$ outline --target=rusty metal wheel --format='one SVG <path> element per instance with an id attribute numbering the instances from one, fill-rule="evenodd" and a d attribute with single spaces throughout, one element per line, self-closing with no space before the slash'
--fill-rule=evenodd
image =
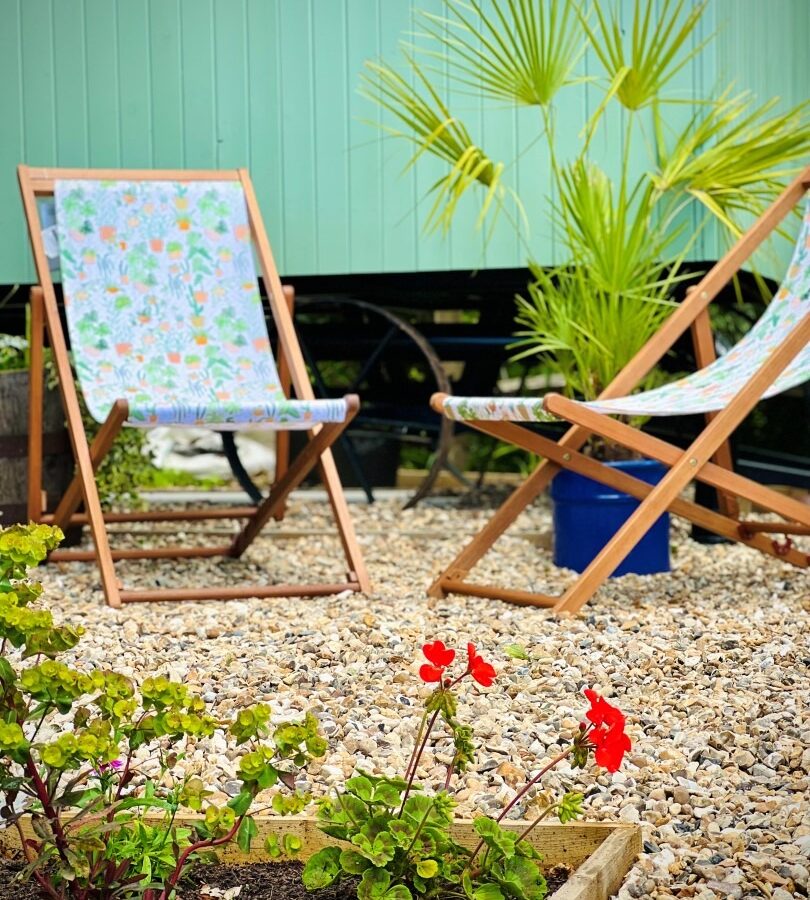
<path id="1" fill-rule="evenodd" d="M 381 457 L 388 459 L 388 476 L 395 472 L 403 444 L 428 449 L 429 471 L 403 508 L 413 507 L 429 492 L 447 461 L 454 429 L 452 421 L 434 414 L 429 405 L 430 396 L 436 391 L 451 392 L 450 382 L 435 351 L 419 330 L 396 313 L 371 303 L 343 296 L 298 297 L 295 304 L 295 324 L 302 350 L 311 374 L 316 397 L 333 397 L 357 392 L 361 399 L 361 410 L 335 446 L 335 455 L 345 480 L 360 486 L 373 503 L 373 469 L 385 464 Z M 239 461 L 232 434 L 223 431 L 223 448 L 238 481 L 256 503 L 262 495 Z M 364 446 L 372 450 L 362 460 Z"/>

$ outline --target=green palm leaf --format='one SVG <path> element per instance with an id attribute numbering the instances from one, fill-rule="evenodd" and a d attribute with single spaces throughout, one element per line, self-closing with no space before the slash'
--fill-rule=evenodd
<path id="1" fill-rule="evenodd" d="M 456 81 L 487 97 L 528 106 L 549 104 L 561 88 L 580 80 L 571 77 L 585 50 L 585 37 L 580 29 L 574 5 L 570 0 L 506 0 L 493 4 L 490 13 L 479 0 L 446 0 L 447 16 L 421 12 L 421 22 L 425 35 L 438 45 L 438 49 L 421 49 L 422 53 L 433 58 Z"/>

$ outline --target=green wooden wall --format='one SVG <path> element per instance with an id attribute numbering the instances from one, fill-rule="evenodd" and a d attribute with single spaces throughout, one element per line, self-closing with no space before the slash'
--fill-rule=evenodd
<path id="1" fill-rule="evenodd" d="M 14 172 L 19 160 L 36 165 L 152 167 L 250 167 L 282 274 L 292 275 L 517 266 L 527 254 L 504 219 L 487 246 L 473 228 L 474 210 L 466 208 L 449 238 L 422 235 L 425 192 L 442 169 L 424 166 L 400 176 L 409 151 L 397 142 L 383 139 L 365 120 L 376 117 L 376 110 L 356 92 L 364 59 L 394 56 L 399 37 L 412 28 L 413 8 L 441 10 L 441 0 L 0 0 L 0 283 L 33 280 Z M 730 78 L 766 97 L 778 94 L 793 102 L 805 98 L 810 77 L 806 39 L 810 29 L 809 0 L 711 0 L 698 41 L 716 30 L 719 38 L 681 75 L 675 88 L 683 98 L 706 93 Z M 459 110 L 475 139 L 493 156 L 509 160 L 536 135 L 536 112 L 494 109 L 469 96 Z M 538 214 L 530 233 L 530 251 L 541 263 L 554 260 L 554 245 L 546 230 L 543 200 L 549 189 L 545 151 L 537 144 L 521 157 L 516 176 L 520 197 Z M 557 126 L 573 147 L 596 98 L 585 85 L 570 93 Z M 622 146 L 621 120 L 616 112 L 600 152 L 609 167 Z M 688 117 L 688 106 L 671 114 Z M 621 0 L 628 12 L 633 0 Z M 597 72 L 593 59 L 585 67 Z"/>

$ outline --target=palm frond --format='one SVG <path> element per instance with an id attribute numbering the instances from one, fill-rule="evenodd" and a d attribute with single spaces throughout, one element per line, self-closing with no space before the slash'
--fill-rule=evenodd
<path id="1" fill-rule="evenodd" d="M 493 4 L 491 12 L 478 0 L 446 0 L 448 14 L 443 16 L 421 11 L 420 19 L 424 35 L 430 38 L 439 49 L 421 51 L 445 67 L 453 80 L 491 98 L 528 106 L 547 105 L 562 88 L 577 81 L 573 73 L 585 50 L 585 39 L 580 29 L 574 5 L 570 0 L 506 0 Z"/>
<path id="2" fill-rule="evenodd" d="M 472 186 L 479 185 L 486 188 L 478 219 L 480 228 L 493 206 L 497 207 L 506 194 L 501 178 L 505 165 L 491 160 L 481 148 L 475 144 L 463 123 L 452 114 L 419 65 L 411 55 L 404 54 L 415 77 L 416 86 L 386 63 L 366 61 L 366 70 L 361 77 L 361 93 L 392 114 L 404 128 L 381 126 L 392 136 L 403 138 L 417 146 L 405 168 L 406 172 L 423 154 L 428 153 L 450 165 L 450 171 L 433 185 L 429 192 L 436 195 L 424 225 L 428 232 L 441 228 L 445 233 L 450 227 L 460 199 Z"/>
<path id="3" fill-rule="evenodd" d="M 677 135 L 671 147 L 667 147 L 658 110 L 656 132 L 658 167 L 652 178 L 656 190 L 661 193 L 683 192 L 697 200 L 734 238 L 741 234 L 744 222 L 749 216 L 758 217 L 784 187 L 784 182 L 800 169 L 810 153 L 810 102 L 805 102 L 784 113 L 775 112 L 779 97 L 757 106 L 750 93 L 732 95 L 728 89 L 714 102 L 696 110 L 687 128 Z"/>
<path id="4" fill-rule="evenodd" d="M 616 7 L 607 17 L 599 3 L 595 3 L 596 24 L 592 27 L 586 14 L 580 13 L 580 19 L 590 44 L 605 69 L 616 97 L 628 109 L 637 110 L 649 105 L 656 99 L 661 99 L 662 91 L 672 78 L 698 54 L 710 38 L 686 51 L 687 46 L 707 4 L 707 0 L 692 4 L 687 14 L 683 15 L 685 0 L 664 0 L 659 11 L 655 14 L 655 0 L 635 0 L 630 42 L 625 38 Z"/>

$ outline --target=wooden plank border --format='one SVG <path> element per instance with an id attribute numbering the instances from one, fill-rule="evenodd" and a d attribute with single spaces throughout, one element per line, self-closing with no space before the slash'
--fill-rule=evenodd
<path id="1" fill-rule="evenodd" d="M 572 870 L 571 878 L 548 900 L 608 900 L 618 889 L 642 848 L 641 827 L 629 824 L 587 823 L 570 823 L 566 824 L 540 823 L 528 838 L 543 857 L 543 867 L 547 870 L 563 864 Z M 285 834 L 294 834 L 302 840 L 302 848 L 297 858 L 305 860 L 322 848 L 342 843 L 320 831 L 317 821 L 313 816 L 301 815 L 289 817 L 255 816 L 258 833 L 250 853 L 242 853 L 234 843 L 218 851 L 219 858 L 226 863 L 239 864 L 270 861 L 263 849 L 266 838 L 273 835 L 280 838 Z M 470 848 L 479 842 L 471 820 L 458 820 L 453 827 L 453 839 Z M 16 855 L 21 850 L 19 834 L 14 827 L 0 831 L 0 856 Z M 190 825 L 201 819 L 200 815 L 188 814 L 176 817 L 176 825 Z M 523 821 L 509 821 L 503 825 L 511 831 L 522 832 L 528 823 Z M 34 837 L 29 818 L 20 822 L 26 837 Z M 158 817 L 146 817 L 158 821 Z"/>

